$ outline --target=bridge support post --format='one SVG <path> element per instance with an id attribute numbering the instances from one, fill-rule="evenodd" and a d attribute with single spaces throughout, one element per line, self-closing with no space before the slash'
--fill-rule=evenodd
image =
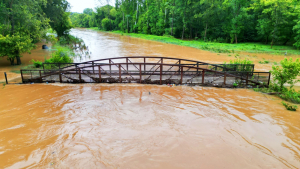
<path id="1" fill-rule="evenodd" d="M 139 64 L 140 76 L 140 83 L 142 83 L 142 74 L 141 67 L 141 63 Z"/>
<path id="2" fill-rule="evenodd" d="M 93 74 L 95 74 L 94 67 L 94 61 L 92 62 L 93 70 Z"/>
<path id="3" fill-rule="evenodd" d="M 100 66 L 98 66 L 99 74 L 99 83 L 101 83 L 101 71 Z"/>
<path id="4" fill-rule="evenodd" d="M 6 72 L 4 72 L 6 83 L 7 85 L 8 83 L 7 76 Z"/>
<path id="5" fill-rule="evenodd" d="M 111 77 L 111 59 L 109 59 L 109 63 L 110 75 Z"/>
<path id="6" fill-rule="evenodd" d="M 79 67 L 79 83 L 81 83 L 81 69 Z"/>
<path id="7" fill-rule="evenodd" d="M 199 68 L 199 62 L 197 62 L 197 68 Z M 197 76 L 199 72 L 199 69 L 197 69 Z"/>
<path id="8" fill-rule="evenodd" d="M 40 83 L 42 83 L 42 82 L 41 69 L 40 71 L 39 69 L 40 79 Z"/>
<path id="9" fill-rule="evenodd" d="M 146 70 L 146 57 L 144 57 L 144 73 Z"/>
<path id="10" fill-rule="evenodd" d="M 128 73 L 128 58 L 126 58 L 126 63 L 127 71 Z"/>
<path id="11" fill-rule="evenodd" d="M 224 85 L 226 85 L 226 74 L 224 74 Z"/>
<path id="12" fill-rule="evenodd" d="M 160 71 L 160 85 L 162 85 L 162 78 L 163 64 L 163 58 L 161 58 L 161 62 Z"/>
<path id="13" fill-rule="evenodd" d="M 62 76 L 60 72 L 59 75 L 60 83 L 62 83 Z"/>
<path id="14" fill-rule="evenodd" d="M 180 69 L 181 67 L 181 78 L 180 83 L 182 86 L 183 80 L 183 67 L 181 65 Z"/>
<path id="15" fill-rule="evenodd" d="M 21 75 L 22 83 L 24 83 L 23 77 L 23 73 L 21 69 L 20 71 Z"/>
<path id="16" fill-rule="evenodd" d="M 122 83 L 121 72 L 121 64 L 119 64 L 119 79 L 120 83 Z"/>
<path id="17" fill-rule="evenodd" d="M 269 71 L 268 85 L 269 88 L 271 74 Z"/>
<path id="18" fill-rule="evenodd" d="M 246 83 L 246 89 L 248 85 L 249 72 L 247 72 Z"/>
<path id="19" fill-rule="evenodd" d="M 202 72 L 202 84 L 204 84 L 205 71 L 204 69 Z"/>

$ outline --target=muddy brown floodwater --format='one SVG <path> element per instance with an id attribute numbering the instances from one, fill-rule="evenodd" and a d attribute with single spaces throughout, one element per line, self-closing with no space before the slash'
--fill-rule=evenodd
<path id="1" fill-rule="evenodd" d="M 279 100 L 245 89 L 238 90 L 201 87 L 174 87 L 143 85 L 44 85 L 34 84 L 36 85 L 9 85 L 0 90 L 0 166 L 4 168 L 100 168 L 118 168 L 142 169 L 154 168 L 159 169 L 228 168 L 232 169 L 251 168 L 300 168 L 300 113 L 286 111 Z"/>
<path id="2" fill-rule="evenodd" d="M 173 87 L 150 85 L 128 84 L 81 84 L 74 85 L 66 84 L 28 84 L 26 85 L 12 85 L 0 86 L 0 168 L 12 169 L 25 168 L 43 168 L 62 169 L 66 168 L 141 169 L 186 169 L 213 168 L 248 169 L 300 168 L 300 113 L 287 111 L 281 104 L 278 98 L 244 89 L 224 89 L 205 87 L 193 87 L 181 86 Z M 112 57 L 139 55 L 146 55 L 185 58 L 216 63 L 230 60 L 230 57 L 215 54 L 197 49 L 172 45 L 81 29 L 74 29 L 72 34 L 83 38 L 92 53 L 90 58 L 76 59 L 76 62 Z M 44 59 L 45 50 L 40 54 L 33 54 L 35 59 L 39 58 Z M 7 67 L 2 65 L 2 70 Z"/>

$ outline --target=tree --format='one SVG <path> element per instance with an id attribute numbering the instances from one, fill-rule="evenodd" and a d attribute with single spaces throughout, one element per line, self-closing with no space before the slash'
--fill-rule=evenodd
<path id="1" fill-rule="evenodd" d="M 89 8 L 85 8 L 83 11 L 83 13 L 88 15 L 92 15 L 93 11 L 93 9 Z"/>
<path id="2" fill-rule="evenodd" d="M 7 56 L 7 59 L 10 60 L 12 65 L 14 65 L 14 60 L 17 59 L 17 65 L 21 65 L 21 57 L 23 52 L 29 52 L 34 46 L 32 43 L 40 40 L 45 35 L 45 31 L 48 27 L 48 22 L 49 20 L 45 17 L 41 8 L 46 2 L 42 0 L 7 0 L 0 2 L 0 32 L 2 33 L 1 38 L 0 57 Z"/>
<path id="3" fill-rule="evenodd" d="M 63 36 L 69 33 L 70 29 L 73 28 L 70 18 L 70 13 L 66 11 L 70 8 L 70 4 L 65 0 L 47 0 L 47 4 L 46 5 L 42 7 L 44 12 L 49 19 L 50 17 L 50 26 L 51 26 L 53 30 L 55 30 L 58 36 L 59 37 Z"/>

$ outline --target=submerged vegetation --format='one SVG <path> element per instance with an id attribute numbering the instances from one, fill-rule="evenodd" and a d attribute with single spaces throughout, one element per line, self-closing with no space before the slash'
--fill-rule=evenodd
<path id="1" fill-rule="evenodd" d="M 284 100 L 288 101 L 293 103 L 300 104 L 300 92 L 293 89 L 293 86 L 298 82 L 300 82 L 300 80 L 296 78 L 300 75 L 300 62 L 297 58 L 294 62 L 292 58 L 288 59 L 286 58 L 280 62 L 281 66 L 282 67 L 273 65 L 271 73 L 272 73 L 272 82 L 269 87 L 270 88 L 263 88 L 259 89 L 259 87 L 253 90 L 258 91 L 266 93 L 276 93 L 276 95 Z M 291 85 L 288 87 L 284 86 L 286 85 Z M 294 106 L 292 106 L 296 109 L 298 107 Z M 284 107 L 289 107 L 290 109 L 290 106 L 286 106 Z"/>

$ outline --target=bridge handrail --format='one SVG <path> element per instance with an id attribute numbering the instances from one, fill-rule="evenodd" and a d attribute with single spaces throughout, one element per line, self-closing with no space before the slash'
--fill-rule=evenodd
<path id="1" fill-rule="evenodd" d="M 56 72 L 51 73 L 44 76 L 40 76 L 39 78 L 41 78 L 56 74 L 57 73 L 61 73 L 69 71 L 74 71 L 86 68 L 98 66 L 104 66 L 121 65 L 125 65 L 123 64 L 132 65 L 138 64 L 143 65 L 152 65 L 169 66 L 175 66 L 180 67 L 191 68 L 199 70 L 199 69 L 205 71 L 211 72 L 218 73 L 225 75 L 227 75 L 233 77 L 239 78 L 242 80 L 247 80 L 252 82 L 253 83 L 259 84 L 259 82 L 258 82 L 243 78 L 242 77 L 227 73 L 228 72 L 222 72 L 214 70 L 198 67 L 189 66 L 185 65 L 174 64 L 160 63 L 142 63 L 138 62 L 140 63 L 112 63 L 97 65 L 88 66 L 76 68 L 66 70 L 58 69 L 58 71 Z M 251 73 L 269 73 L 269 78 L 270 76 L 270 72 L 248 72 Z M 21 76 L 23 71 L 32 71 L 32 70 L 22 69 L 21 70 Z M 268 83 L 269 85 L 270 78 L 268 79 Z M 40 70 L 33 70 L 34 71 L 42 71 Z M 44 69 L 43 71 L 45 71 Z M 52 71 L 54 71 L 53 69 Z M 236 70 L 235 72 L 237 72 Z M 22 77 L 23 79 L 23 76 Z"/>

